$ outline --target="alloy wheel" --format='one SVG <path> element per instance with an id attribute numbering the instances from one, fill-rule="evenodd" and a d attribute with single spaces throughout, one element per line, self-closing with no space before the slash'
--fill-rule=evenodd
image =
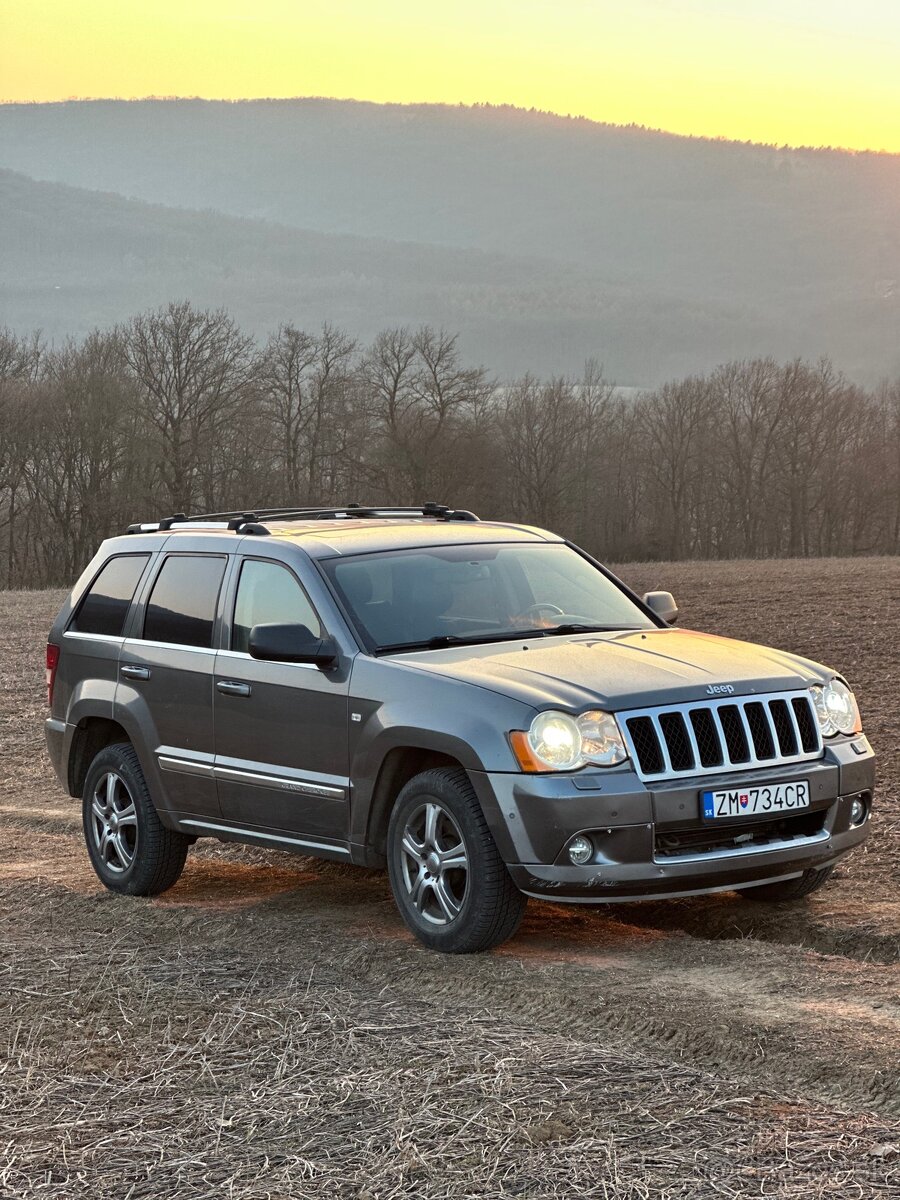
<path id="1" fill-rule="evenodd" d="M 452 815 L 435 799 L 427 799 L 412 812 L 404 827 L 400 849 L 400 861 L 402 877 L 411 905 L 423 919 L 434 925 L 449 925 L 459 914 L 465 901 L 469 878 L 469 858 L 461 832 Z"/>
<path id="2" fill-rule="evenodd" d="M 112 873 L 121 874 L 130 869 L 135 857 L 138 833 L 136 808 L 125 781 L 117 773 L 110 771 L 102 775 L 98 781 L 92 797 L 90 824 L 96 852 L 103 867 Z"/>

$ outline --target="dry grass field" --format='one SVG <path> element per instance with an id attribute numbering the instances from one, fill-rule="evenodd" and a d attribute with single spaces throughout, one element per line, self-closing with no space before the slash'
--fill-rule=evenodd
<path id="1" fill-rule="evenodd" d="M 898 1197 L 900 1191 L 900 760 L 900 559 L 629 565 L 620 572 L 634 588 L 670 587 L 681 602 L 683 624 L 784 647 L 830 663 L 847 675 L 860 696 L 867 731 L 882 757 L 874 836 L 806 906 L 757 907 L 730 895 L 590 910 L 532 903 L 518 938 L 489 956 L 457 959 L 432 956 L 406 934 L 380 873 L 214 843 L 197 844 L 179 885 L 155 901 L 120 898 L 101 889 L 81 847 L 78 805 L 61 792 L 42 754 L 43 646 L 59 593 L 0 593 L 0 1196 L 26 1200 L 297 1200 L 308 1197 L 439 1200 L 475 1197 L 734 1198 Z"/>

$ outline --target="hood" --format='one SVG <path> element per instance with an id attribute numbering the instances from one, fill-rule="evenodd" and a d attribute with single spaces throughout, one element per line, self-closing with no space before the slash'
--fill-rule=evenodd
<path id="1" fill-rule="evenodd" d="M 798 689 L 833 678 L 833 671 L 787 652 L 689 630 L 655 629 L 606 634 L 587 634 L 452 648 L 399 655 L 394 659 L 404 665 L 471 684 L 511 697 L 539 709 L 558 707 L 573 710 L 592 706 L 618 710 L 720 698 L 732 693 L 708 693 L 709 686 L 731 685 L 735 696 Z"/>

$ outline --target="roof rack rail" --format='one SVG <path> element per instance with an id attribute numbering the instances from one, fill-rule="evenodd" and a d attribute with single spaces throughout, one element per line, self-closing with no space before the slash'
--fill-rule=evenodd
<path id="1" fill-rule="evenodd" d="M 428 502 L 419 506 L 365 506 L 355 503 L 332 507 L 300 507 L 258 508 L 251 511 L 235 511 L 189 515 L 178 513 L 154 522 L 129 524 L 126 533 L 131 534 L 167 531 L 189 528 L 218 528 L 251 535 L 268 535 L 270 531 L 262 522 L 303 519 L 312 520 L 375 518 L 403 518 L 422 516 L 444 521 L 478 522 L 479 518 L 468 510 L 451 508 L 434 502 Z"/>
<path id="2" fill-rule="evenodd" d="M 256 509 L 257 518 L 262 520 L 321 519 L 400 518 L 421 516 L 450 521 L 478 521 L 479 517 L 467 510 L 455 509 L 433 502 L 427 502 L 423 505 L 413 506 L 385 505 L 379 506 L 367 506 L 354 503 L 341 506 L 264 509 Z"/>
<path id="3" fill-rule="evenodd" d="M 234 513 L 208 514 L 189 516 L 182 514 L 175 514 L 157 521 L 130 524 L 126 530 L 126 534 L 139 534 L 153 532 L 168 532 L 189 529 L 211 530 L 215 529 L 235 531 L 239 531 L 243 534 L 268 536 L 269 530 L 257 522 L 256 513 L 245 512 L 240 514 Z"/>

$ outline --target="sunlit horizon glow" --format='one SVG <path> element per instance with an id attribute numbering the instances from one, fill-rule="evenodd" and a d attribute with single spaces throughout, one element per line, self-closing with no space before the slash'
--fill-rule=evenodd
<path id="1" fill-rule="evenodd" d="M 378 102 L 513 105 L 616 124 L 635 124 L 687 135 L 791 145 L 900 151 L 900 6 L 885 0 L 725 0 L 631 0 L 627 5 L 601 0 L 380 0 L 158 0 L 153 5 L 130 0 L 0 0 L 0 100 L 16 102 L 46 102 L 85 97 L 189 96 L 215 99 L 337 97 Z"/>

